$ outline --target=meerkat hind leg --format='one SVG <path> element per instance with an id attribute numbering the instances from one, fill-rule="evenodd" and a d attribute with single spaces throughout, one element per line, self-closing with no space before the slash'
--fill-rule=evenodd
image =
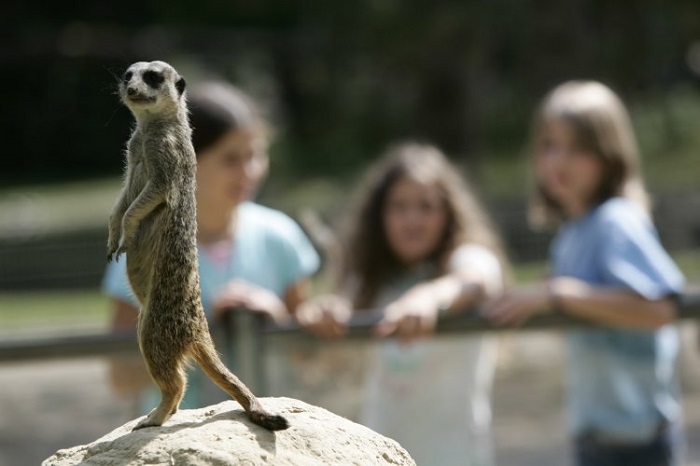
<path id="1" fill-rule="evenodd" d="M 161 366 L 157 376 L 152 373 L 153 378 L 160 389 L 161 393 L 161 401 L 159 405 L 149 413 L 145 419 L 138 423 L 134 430 L 136 430 L 147 427 L 162 425 L 170 416 L 176 412 L 184 395 L 186 384 L 186 378 L 181 367 L 176 367 L 171 371 L 164 372 Z"/>

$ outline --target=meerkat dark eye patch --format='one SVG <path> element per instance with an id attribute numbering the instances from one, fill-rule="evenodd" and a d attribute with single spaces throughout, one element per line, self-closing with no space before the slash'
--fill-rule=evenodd
<path id="1" fill-rule="evenodd" d="M 186 87 L 186 83 L 185 79 L 181 77 L 176 83 L 176 88 L 177 90 L 179 95 L 182 95 Z"/>
<path id="2" fill-rule="evenodd" d="M 147 70 L 142 75 L 144 82 L 148 85 L 153 88 L 157 88 L 164 81 L 164 77 L 161 73 L 151 70 Z"/>
<path id="3" fill-rule="evenodd" d="M 133 75 L 134 74 L 130 71 L 127 71 L 124 75 L 123 79 L 125 80 L 123 81 L 130 81 Z"/>

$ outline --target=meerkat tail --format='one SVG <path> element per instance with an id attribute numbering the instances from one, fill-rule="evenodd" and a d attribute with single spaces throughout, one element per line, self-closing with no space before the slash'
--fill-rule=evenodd
<path id="1" fill-rule="evenodd" d="M 244 409 L 252 422 L 272 431 L 288 429 L 289 425 L 288 421 L 282 416 L 269 413 L 262 406 L 251 390 L 222 363 L 212 343 L 204 341 L 196 345 L 191 354 L 210 379 L 239 403 Z"/>

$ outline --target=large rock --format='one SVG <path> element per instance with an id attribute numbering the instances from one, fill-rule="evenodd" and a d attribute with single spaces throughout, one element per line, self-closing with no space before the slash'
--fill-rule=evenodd
<path id="1" fill-rule="evenodd" d="M 239 404 L 231 400 L 202 409 L 178 411 L 163 426 L 131 431 L 138 421 L 134 419 L 90 444 L 60 450 L 43 462 L 41 466 L 70 466 L 185 465 L 189 466 L 206 465 L 278 465 L 282 466 L 347 465 L 416 465 L 407 452 L 396 442 L 326 410 L 289 398 L 264 398 L 260 401 L 270 411 L 284 415 L 290 421 L 291 427 L 285 431 L 270 432 L 250 422 Z"/>

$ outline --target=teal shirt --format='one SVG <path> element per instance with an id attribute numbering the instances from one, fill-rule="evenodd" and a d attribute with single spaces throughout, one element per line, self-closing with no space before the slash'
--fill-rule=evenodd
<path id="1" fill-rule="evenodd" d="M 299 280 L 312 275 L 318 270 L 320 263 L 319 256 L 307 237 L 297 223 L 284 213 L 250 202 L 239 205 L 237 223 L 232 251 L 223 267 L 216 264 L 199 248 L 199 268 L 203 305 L 207 316 L 211 318 L 214 300 L 223 286 L 233 279 L 240 279 L 269 290 L 283 299 L 285 290 Z M 102 291 L 109 296 L 129 302 L 138 308 L 138 303 L 131 290 L 126 274 L 126 261 L 123 257 L 118 261 L 114 261 L 107 267 L 102 283 Z M 202 377 L 201 373 L 195 372 L 189 378 L 188 389 L 181 405 L 182 408 L 200 407 L 209 403 L 200 392 Z M 155 403 L 159 398 L 149 396 Z"/>

